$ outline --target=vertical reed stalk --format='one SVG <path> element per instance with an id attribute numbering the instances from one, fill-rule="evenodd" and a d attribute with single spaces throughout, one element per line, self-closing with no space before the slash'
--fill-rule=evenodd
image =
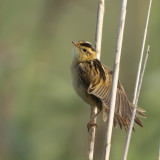
<path id="1" fill-rule="evenodd" d="M 144 61 L 142 72 L 141 72 L 138 86 L 137 91 L 136 97 L 134 105 L 134 109 L 132 115 L 133 120 L 131 119 L 130 127 L 127 135 L 127 139 L 125 140 L 128 140 L 128 138 L 131 138 L 131 132 L 129 136 L 129 131 L 132 132 L 132 130 L 134 122 L 135 115 L 134 114 L 136 114 L 136 109 L 138 101 L 139 96 L 142 83 L 144 73 L 148 57 L 148 56 L 150 52 L 150 46 L 148 46 L 146 54 Z M 125 148 L 123 156 L 123 160 L 126 160 L 127 158 L 128 151 L 129 147 L 129 145 L 127 142 L 125 145 Z M 133 114 L 134 115 L 134 119 L 133 116 Z"/>
<path id="2" fill-rule="evenodd" d="M 134 120 L 136 113 L 136 109 L 137 105 L 135 105 L 136 99 L 137 97 L 138 99 L 137 94 L 137 93 L 139 82 L 139 80 L 141 68 L 142 63 L 143 55 L 145 44 L 147 32 L 149 19 L 151 6 L 152 2 L 152 0 L 150 0 L 149 5 L 147 18 L 145 28 L 144 35 L 143 39 L 141 52 L 139 64 L 138 68 L 136 81 L 134 94 L 133 103 L 134 107 L 133 111 L 130 125 L 127 135 L 125 144 L 123 156 L 123 160 L 126 160 L 127 158 L 128 151 L 131 137 L 132 130 L 134 122 Z"/>
<path id="3" fill-rule="evenodd" d="M 117 40 L 117 44 L 116 49 L 114 62 L 113 75 L 112 85 L 111 92 L 111 100 L 110 105 L 108 118 L 107 123 L 107 127 L 105 137 L 104 151 L 103 156 L 103 160 L 109 160 L 110 151 L 111 145 L 111 138 L 112 134 L 113 120 L 114 116 L 115 104 L 116 97 L 117 87 L 119 72 L 120 60 L 122 45 L 124 29 L 125 21 L 126 14 L 127 0 L 122 0 L 121 7 L 120 17 L 119 24 L 118 36 Z"/>
<path id="4" fill-rule="evenodd" d="M 97 58 L 100 59 L 101 52 L 101 48 L 102 34 L 103 25 L 104 9 L 105 8 L 104 1 L 106 0 L 99 0 L 98 8 L 97 19 L 96 31 L 95 40 L 95 49 L 97 54 Z M 94 127 L 94 126 L 90 128 L 89 135 L 89 143 L 88 156 L 88 160 L 93 160 L 94 150 L 95 139 L 96 127 Z M 97 112 L 97 107 L 93 106 L 92 108 L 91 106 L 91 119 Z M 94 123 L 96 123 L 96 117 L 94 120 Z"/>
<path id="5" fill-rule="evenodd" d="M 159 144 L 158 157 L 158 159 L 156 160 L 160 160 L 160 144 Z"/>

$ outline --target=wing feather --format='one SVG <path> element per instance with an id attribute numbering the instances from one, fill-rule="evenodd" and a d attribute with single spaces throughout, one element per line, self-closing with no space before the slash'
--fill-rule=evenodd
<path id="1" fill-rule="evenodd" d="M 80 78 L 83 85 L 87 87 L 88 94 L 94 95 L 102 101 L 102 107 L 104 107 L 104 109 L 103 109 L 106 113 L 107 115 L 110 102 L 110 94 L 112 82 L 112 70 L 99 62 L 99 60 L 94 60 L 96 61 L 90 62 L 80 63 L 77 68 L 78 73 Z M 120 82 L 118 81 L 116 97 L 115 112 L 114 122 L 114 126 L 119 125 L 122 130 L 122 126 L 127 130 L 129 127 L 130 121 L 132 114 L 133 107 L 132 103 L 130 103 L 128 99 L 124 89 Z M 137 115 L 142 116 L 140 117 L 145 117 L 145 115 L 141 112 L 145 112 L 144 110 L 139 107 L 137 110 Z M 135 123 L 139 124 L 137 125 L 143 126 L 141 121 L 139 120 L 137 116 L 135 118 Z M 107 118 L 102 118 L 105 119 Z"/>

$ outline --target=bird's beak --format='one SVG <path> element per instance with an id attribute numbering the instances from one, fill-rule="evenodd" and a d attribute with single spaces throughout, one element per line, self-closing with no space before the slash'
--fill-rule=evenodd
<path id="1" fill-rule="evenodd" d="M 76 44 L 73 40 L 72 42 L 75 46 L 76 47 L 78 48 L 77 42 Z"/>

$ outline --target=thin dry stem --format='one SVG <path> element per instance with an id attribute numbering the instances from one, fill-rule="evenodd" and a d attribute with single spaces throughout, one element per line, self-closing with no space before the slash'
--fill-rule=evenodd
<path id="1" fill-rule="evenodd" d="M 96 127 L 91 127 L 89 131 L 89 142 L 88 140 L 89 144 L 88 155 L 88 160 L 93 160 L 94 149 L 95 139 Z M 91 117 L 90 115 L 91 119 L 97 112 L 97 107 L 91 107 Z M 96 117 L 93 122 L 94 123 L 96 123 Z"/>
<path id="2" fill-rule="evenodd" d="M 113 123 L 114 113 L 115 108 L 115 104 L 117 88 L 118 78 L 119 74 L 119 70 L 120 60 L 121 52 L 123 37 L 125 21 L 126 13 L 127 0 L 122 0 L 121 9 L 119 24 L 119 28 L 117 42 L 115 57 L 114 63 L 113 76 L 112 86 L 111 93 L 111 100 L 110 105 L 109 114 L 107 122 L 107 126 L 105 138 L 105 143 L 104 147 L 103 160 L 109 160 L 110 151 L 111 145 L 111 139 Z"/>
<path id="3" fill-rule="evenodd" d="M 95 38 L 95 49 L 97 54 L 97 58 L 100 59 L 101 49 L 102 33 L 103 24 L 104 10 L 104 0 L 99 0 L 98 10 L 97 17 L 96 33 Z M 96 127 L 92 127 L 89 132 L 89 143 L 88 156 L 88 160 L 93 160 L 94 149 L 95 137 Z M 91 119 L 97 112 L 97 107 L 91 107 Z M 94 123 L 96 123 L 96 118 L 94 118 Z"/>
<path id="4" fill-rule="evenodd" d="M 138 85 L 137 92 L 135 100 L 134 107 L 132 115 L 132 117 L 129 129 L 126 140 L 125 148 L 123 156 L 123 160 L 126 160 L 127 158 L 128 151 L 129 147 L 129 144 L 131 136 L 133 126 L 134 122 L 134 120 L 136 113 L 136 109 L 138 101 L 139 96 L 142 83 L 144 73 L 148 57 L 149 53 L 150 53 L 149 48 L 150 50 L 150 46 L 148 46 L 146 54 L 144 61 L 143 67 L 142 71 L 140 75 L 140 79 Z"/>
<path id="5" fill-rule="evenodd" d="M 99 0 L 98 8 L 97 21 L 96 31 L 95 40 L 95 48 L 97 55 L 97 59 L 100 59 L 101 51 L 101 45 L 102 37 L 103 23 L 104 11 L 105 7 L 104 4 L 105 0 Z"/>
<path id="6" fill-rule="evenodd" d="M 141 53 L 140 58 L 139 64 L 138 67 L 136 82 L 135 87 L 134 96 L 133 101 L 134 107 L 133 111 L 130 125 L 129 130 L 127 134 L 125 145 L 124 150 L 123 156 L 123 160 L 126 160 L 127 158 L 128 151 L 131 137 L 132 130 L 134 122 L 134 120 L 136 113 L 136 106 L 138 105 L 135 105 L 136 99 L 137 97 L 138 99 L 137 94 L 139 82 L 140 73 L 141 69 L 142 62 L 144 49 L 146 38 L 148 25 L 150 13 L 151 6 L 152 0 L 150 0 L 148 11 L 148 13 L 146 23 L 144 34 L 142 45 Z"/>
<path id="7" fill-rule="evenodd" d="M 158 159 L 156 160 L 160 160 L 160 144 L 159 144 L 158 157 Z"/>

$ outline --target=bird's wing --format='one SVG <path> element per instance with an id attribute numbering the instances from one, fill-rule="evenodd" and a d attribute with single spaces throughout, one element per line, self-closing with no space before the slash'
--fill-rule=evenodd
<path id="1" fill-rule="evenodd" d="M 77 67 L 77 71 L 82 84 L 83 84 L 84 87 L 87 88 L 88 94 L 93 95 L 97 98 L 102 102 L 102 105 L 100 109 L 103 108 L 103 119 L 106 120 L 107 111 L 109 103 L 110 97 L 111 83 L 111 79 L 110 81 L 111 76 L 107 76 L 108 72 L 106 72 L 103 66 L 100 61 L 96 59 L 97 60 L 83 62 L 78 64 Z M 104 82 L 106 81 L 107 83 Z M 105 111 L 104 109 L 105 107 Z"/>
<path id="2" fill-rule="evenodd" d="M 84 85 L 84 86 L 88 87 L 88 93 L 93 95 L 100 99 L 102 101 L 103 111 L 103 119 L 106 120 L 106 114 L 107 116 L 110 100 L 110 94 L 112 82 L 112 75 L 113 73 L 111 69 L 102 64 L 101 64 L 99 60 L 94 60 L 94 61 L 82 63 L 79 64 L 78 68 L 78 72 L 81 80 Z M 115 111 L 114 126 L 116 126 L 117 122 L 119 125 L 121 129 L 123 125 L 126 130 L 127 130 L 129 126 L 132 114 L 133 106 L 128 100 L 127 96 L 123 87 L 119 81 L 118 80 L 116 98 Z M 142 126 L 142 122 L 136 116 L 135 118 L 135 122 L 139 125 Z M 143 113 L 139 111 L 142 117 L 145 115 Z"/>
<path id="3" fill-rule="evenodd" d="M 89 86 L 93 84 L 96 85 L 98 84 L 100 80 L 106 81 L 105 80 L 105 72 L 103 68 L 102 67 L 101 62 L 97 59 L 96 59 L 92 61 L 86 61 L 78 64 L 77 67 L 77 71 L 80 79 L 82 83 L 85 87 L 89 88 Z"/>

